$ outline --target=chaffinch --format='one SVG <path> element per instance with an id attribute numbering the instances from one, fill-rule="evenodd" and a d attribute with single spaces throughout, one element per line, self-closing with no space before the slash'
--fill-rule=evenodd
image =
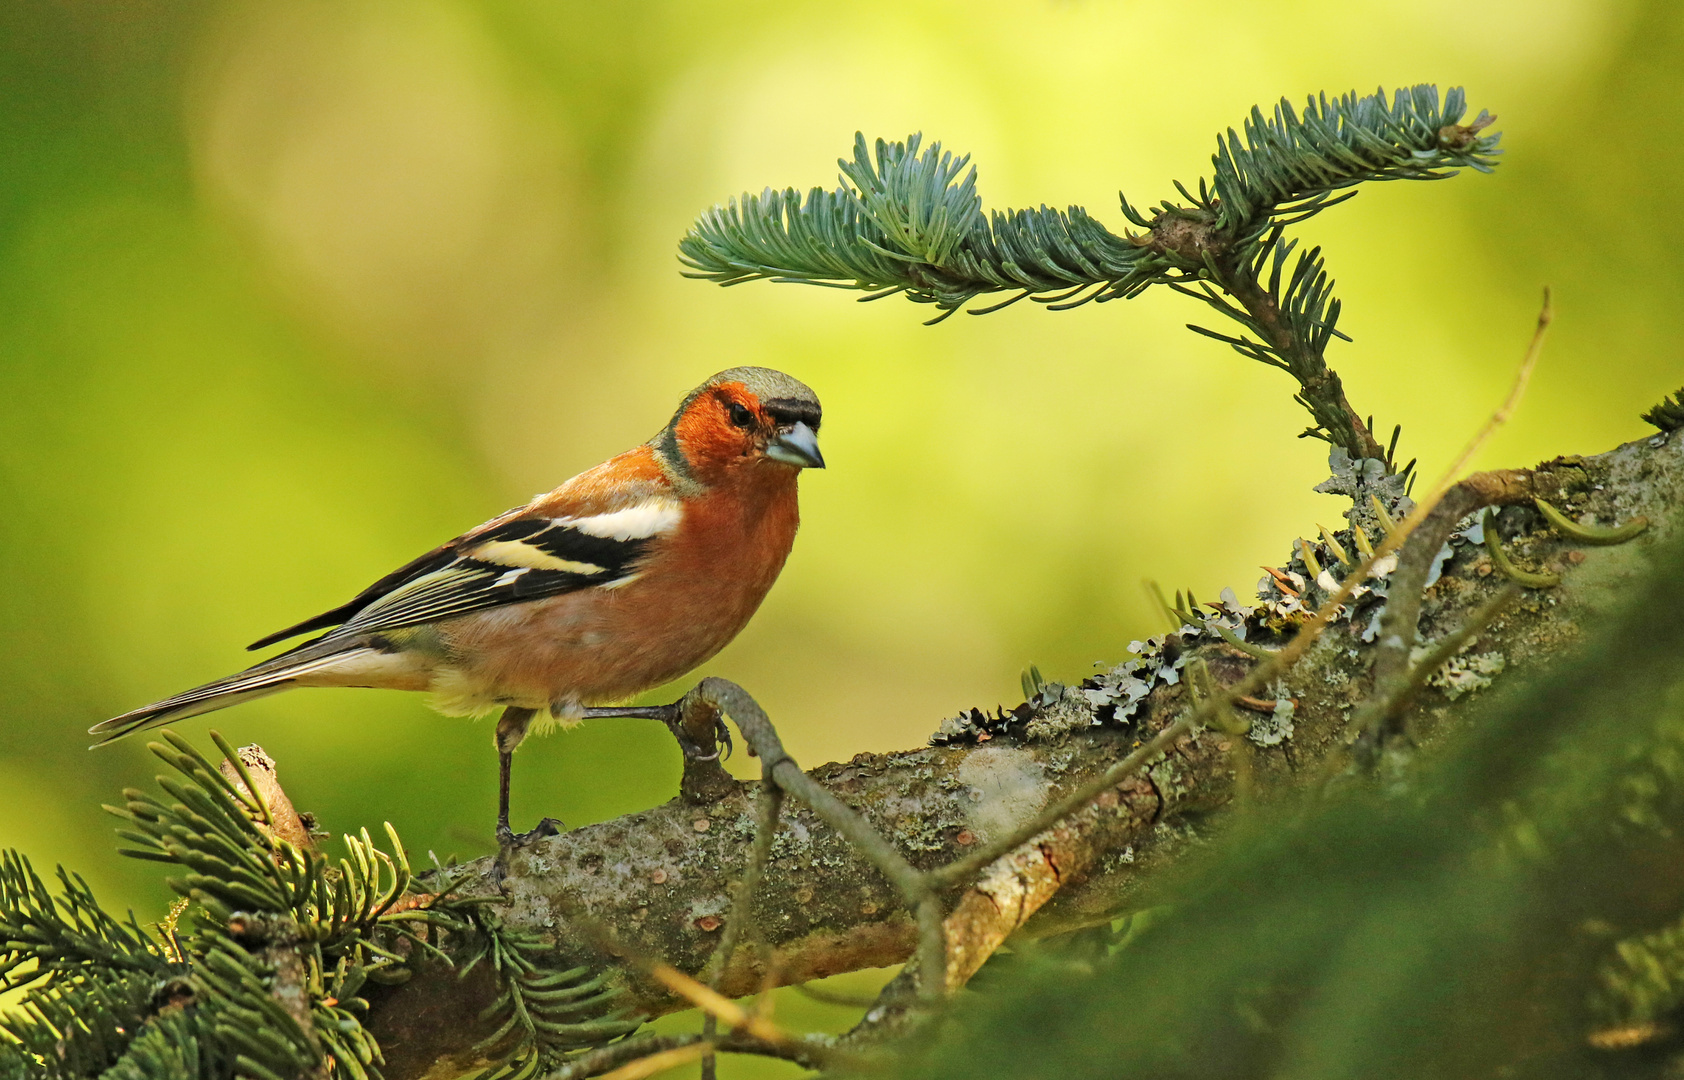
<path id="1" fill-rule="evenodd" d="M 806 385 L 776 370 L 744 366 L 719 373 L 688 394 L 658 435 L 436 548 L 382 578 L 344 604 L 253 643 L 252 650 L 324 628 L 327 632 L 236 674 L 105 721 L 89 730 L 107 742 L 129 733 L 301 686 L 368 687 L 429 691 L 435 708 L 448 715 L 478 715 L 504 708 L 495 733 L 500 760 L 499 841 L 510 843 L 508 792 L 511 755 L 534 723 L 577 722 L 591 705 L 621 701 L 681 676 L 715 655 L 740 632 L 761 603 L 787 559 L 798 527 L 797 478 L 801 469 L 825 467 L 815 439 L 822 415 L 817 397 Z"/>

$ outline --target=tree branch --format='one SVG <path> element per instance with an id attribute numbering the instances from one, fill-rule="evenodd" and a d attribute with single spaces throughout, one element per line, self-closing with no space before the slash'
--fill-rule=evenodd
<path id="1" fill-rule="evenodd" d="M 1288 370 L 1300 383 L 1299 397 L 1330 442 L 1345 448 L 1352 457 L 1388 460 L 1387 454 L 1346 397 L 1341 379 L 1326 363 L 1321 353 L 1295 333 L 1280 309 L 1277 297 L 1254 277 L 1229 264 L 1223 267 L 1218 280 L 1222 287 L 1239 301 L 1264 335 L 1275 354 L 1285 358 Z"/>
<path id="2" fill-rule="evenodd" d="M 701 972 L 713 953 L 756 834 L 758 784 L 733 784 L 724 796 L 705 806 L 680 801 L 538 842 L 515 857 L 508 870 L 505 921 L 554 936 L 559 962 L 609 965 L 638 1008 L 653 1016 L 685 1005 L 626 957 L 659 957 L 684 972 Z M 882 755 L 865 754 L 803 773 L 753 729 L 757 720 L 737 703 L 727 703 L 777 778 L 811 782 L 815 803 L 829 799 L 884 839 L 898 864 L 922 873 L 1008 839 L 1062 798 L 1099 778 L 1188 713 L 1186 681 L 1153 690 L 1136 722 L 1117 728 L 1071 690 L 1023 726 L 1023 735 Z M 961 888 L 944 920 L 947 985 L 959 985 L 1010 932 L 1044 935 L 1094 924 L 1146 903 L 1154 871 L 1175 861 L 1186 842 L 1216 826 L 1234 791 L 1235 736 L 1197 727 L 1173 737 L 1162 757 L 982 870 L 981 880 L 950 879 Z M 1641 513 L 1662 522 L 1684 501 L 1684 454 L 1664 435 L 1591 459 L 1559 459 L 1533 470 L 1484 473 L 1458 486 L 1416 535 L 1390 582 L 1394 602 L 1424 577 L 1448 530 L 1475 504 L 1505 504 L 1533 559 L 1560 557 L 1567 567 L 1562 588 L 1523 601 L 1480 633 L 1477 647 L 1506 656 L 1509 672 L 1548 662 L 1641 560 L 1648 541 L 1577 552 L 1528 503 L 1534 495 L 1608 521 Z M 784 806 L 756 904 L 755 934 L 778 954 L 776 982 L 791 983 L 907 960 L 918 941 L 916 904 L 857 843 L 809 803 Z M 1341 748 L 1351 713 L 1369 697 L 1366 667 L 1386 649 L 1361 641 L 1368 609 L 1332 628 L 1277 691 L 1297 700 L 1292 735 L 1273 745 L 1254 747 L 1254 792 L 1267 801 L 1314 781 L 1318 761 Z M 475 1065 L 476 1015 L 492 993 L 488 980 L 423 967 L 407 984 L 374 991 L 370 1022 L 387 1057 L 389 1080 Z M 1416 622 L 1436 637 L 1454 631 L 1504 586 L 1477 548 L 1461 548 L 1416 606 Z M 1457 726 L 1469 697 L 1452 699 L 1429 685 L 1410 714 L 1414 737 L 1427 746 Z M 740 949 L 721 969 L 718 989 L 729 997 L 755 992 L 767 979 L 760 956 Z M 1219 641 L 1197 647 L 1218 685 L 1239 685 L 1259 662 Z M 570 911 L 585 911 L 625 945 L 619 958 L 568 919 Z M 491 891 L 488 859 L 467 889 Z"/>

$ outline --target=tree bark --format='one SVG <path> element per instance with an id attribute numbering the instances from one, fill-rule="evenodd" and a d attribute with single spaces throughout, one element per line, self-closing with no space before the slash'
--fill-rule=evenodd
<path id="1" fill-rule="evenodd" d="M 1361 640 L 1375 608 L 1358 604 L 1353 617 L 1330 628 L 1276 691 L 1295 702 L 1290 736 L 1268 746 L 1210 729 L 1192 731 L 1168 755 L 986 870 L 977 884 L 954 892 L 948 905 L 948 984 L 962 984 L 1008 932 L 1040 936 L 1081 928 L 1148 904 L 1158 873 L 1221 827 L 1243 774 L 1248 801 L 1274 802 L 1326 777 L 1329 754 L 1346 754 L 1352 719 L 1369 694 L 1375 645 Z M 679 800 L 537 842 L 512 857 L 504 884 L 506 923 L 554 938 L 558 965 L 606 967 L 626 990 L 628 1003 L 652 1016 L 688 1006 L 642 972 L 656 959 L 691 973 L 702 970 L 718 938 L 755 832 L 755 783 L 707 788 L 702 804 Z M 1461 677 L 1430 683 L 1404 716 L 1404 733 L 1415 746 L 1430 750 L 1476 719 L 1484 683 L 1521 679 L 1578 640 L 1584 621 L 1606 608 L 1645 565 L 1648 545 L 1671 526 L 1684 495 L 1684 440 L 1675 433 L 1639 440 L 1597 457 L 1556 459 L 1498 518 L 1505 548 L 1522 563 L 1559 570 L 1559 588 L 1529 591 L 1471 642 L 1463 655 L 1482 658 Z M 1154 689 L 1133 723 L 1095 725 L 1095 711 L 1074 688 L 1021 726 L 1022 735 L 879 755 L 866 753 L 812 770 L 813 776 L 859 811 L 919 869 L 939 866 L 1023 824 L 1050 801 L 1097 775 L 1174 720 L 1189 704 L 1187 681 Z M 755 908 L 755 933 L 774 950 L 775 970 L 768 975 L 755 948 L 740 948 L 719 986 L 727 996 L 906 960 L 915 948 L 916 924 L 897 893 L 856 850 L 797 802 L 788 799 Z M 388 1080 L 457 1074 L 485 1063 L 473 1047 L 491 1028 L 476 1018 L 495 992 L 483 965 L 464 981 L 442 966 L 423 966 L 407 984 L 375 991 L 369 1022 L 386 1056 Z M 1506 582 L 1481 547 L 1459 547 L 1423 596 L 1418 634 L 1429 643 L 1455 629 Z M 1644 515 L 1653 523 L 1647 534 L 1617 547 L 1584 547 L 1551 531 L 1528 500 L 1534 490 L 1549 490 L 1569 517 L 1608 524 Z M 1231 685 L 1258 661 L 1235 647 L 1201 640 L 1196 649 L 1218 682 Z M 487 858 L 465 892 L 496 893 Z"/>

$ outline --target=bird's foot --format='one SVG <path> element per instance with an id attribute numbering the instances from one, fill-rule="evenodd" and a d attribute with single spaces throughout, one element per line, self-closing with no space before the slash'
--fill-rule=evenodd
<path id="1" fill-rule="evenodd" d="M 496 834 L 500 848 L 515 848 L 522 847 L 545 837 L 557 835 L 566 828 L 561 820 L 545 816 L 532 830 L 519 834 L 513 833 L 507 823 L 500 823 Z"/>
<path id="2" fill-rule="evenodd" d="M 733 752 L 734 746 L 730 730 L 723 716 L 716 715 L 714 719 L 714 745 L 711 752 L 704 752 L 701 746 L 690 738 L 683 724 L 682 714 L 675 706 L 672 715 L 664 721 L 678 743 L 685 758 L 691 761 L 715 761 L 729 758 Z"/>
<path id="3" fill-rule="evenodd" d="M 534 828 L 526 832 L 517 834 L 512 831 L 506 822 L 499 822 L 496 832 L 499 850 L 492 867 L 492 878 L 495 886 L 501 889 L 509 867 L 509 860 L 515 852 L 543 838 L 557 835 L 565 829 L 564 823 L 556 818 L 544 817 Z"/>

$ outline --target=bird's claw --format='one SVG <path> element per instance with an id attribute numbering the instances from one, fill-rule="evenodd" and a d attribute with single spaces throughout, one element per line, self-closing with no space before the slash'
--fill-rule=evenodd
<path id="1" fill-rule="evenodd" d="M 733 752 L 734 746 L 730 730 L 723 716 L 715 714 L 714 723 L 714 738 L 715 746 L 712 752 L 704 753 L 699 745 L 689 737 L 683 724 L 682 712 L 675 704 L 663 719 L 678 743 L 685 758 L 691 761 L 712 761 L 729 758 Z"/>
<path id="2" fill-rule="evenodd" d="M 497 829 L 497 839 L 500 848 L 507 849 L 523 847 L 539 839 L 556 835 L 565 830 L 565 825 L 560 819 L 545 817 L 529 832 L 514 834 L 507 824 L 500 824 Z"/>
<path id="3" fill-rule="evenodd" d="M 734 746 L 729 727 L 722 716 L 717 716 L 715 720 L 715 729 L 716 747 L 723 747 L 723 758 L 728 759 L 733 752 Z M 720 756 L 717 750 L 715 757 Z"/>
<path id="4" fill-rule="evenodd" d="M 549 836 L 557 835 L 565 830 L 565 824 L 559 819 L 546 816 L 531 830 L 520 838 L 521 843 Z"/>
<path id="5" fill-rule="evenodd" d="M 564 823 L 557 818 L 545 817 L 530 831 L 515 834 L 505 822 L 499 824 L 495 833 L 499 850 L 493 862 L 491 875 L 494 886 L 500 890 L 506 877 L 510 856 L 516 851 L 542 838 L 557 835 L 565 829 Z"/>

